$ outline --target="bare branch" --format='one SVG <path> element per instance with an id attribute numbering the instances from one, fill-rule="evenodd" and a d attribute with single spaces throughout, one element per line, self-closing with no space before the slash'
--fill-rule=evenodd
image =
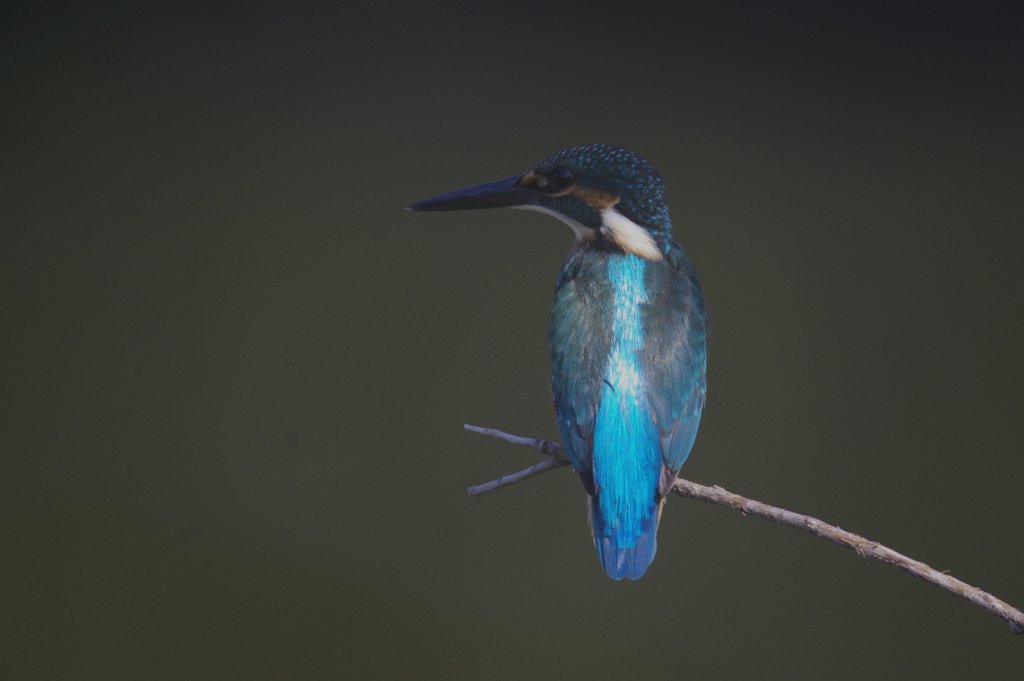
<path id="1" fill-rule="evenodd" d="M 488 428 L 464 424 L 464 429 L 473 432 L 498 438 L 514 444 L 531 447 L 556 460 L 561 461 L 562 465 L 569 465 L 569 460 L 561 445 L 555 442 L 537 437 L 516 436 L 493 428 Z"/>
<path id="2" fill-rule="evenodd" d="M 493 428 L 486 428 L 465 424 L 464 429 L 473 432 L 498 438 L 514 444 L 525 446 L 535 449 L 550 457 L 534 465 L 515 473 L 502 476 L 494 480 L 467 488 L 467 493 L 471 496 L 478 496 L 538 475 L 552 469 L 569 465 L 569 460 L 561 446 L 557 443 L 537 437 L 528 437 L 512 435 Z"/>
<path id="3" fill-rule="evenodd" d="M 568 463 L 553 459 L 547 459 L 518 472 L 502 476 L 489 482 L 467 488 L 467 493 L 471 496 L 478 496 L 538 475 L 552 469 L 566 466 Z"/>
<path id="4" fill-rule="evenodd" d="M 895 566 L 903 571 L 955 594 L 1005 620 L 1014 634 L 1024 634 L 1024 613 L 986 592 L 878 543 L 824 522 L 816 518 L 773 506 L 735 494 L 717 486 L 705 486 L 678 478 L 673 491 L 680 496 L 732 509 L 747 515 L 766 519 L 785 526 L 805 531 L 854 551 L 862 556 L 872 558 Z M 569 460 L 560 444 L 542 438 L 517 436 L 493 429 L 467 425 L 465 429 L 538 450 L 549 458 L 521 471 L 469 488 L 468 494 L 478 496 L 556 468 L 568 466 Z"/>

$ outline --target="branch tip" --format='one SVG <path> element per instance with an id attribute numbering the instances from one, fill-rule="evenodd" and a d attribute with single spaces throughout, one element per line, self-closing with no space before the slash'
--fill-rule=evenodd
<path id="1" fill-rule="evenodd" d="M 946 571 L 940 571 L 879 544 L 810 516 L 797 513 L 740 496 L 717 485 L 707 486 L 677 478 L 672 490 L 679 496 L 732 509 L 746 516 L 755 516 L 778 524 L 808 532 L 845 548 L 851 549 L 859 555 L 890 564 L 909 574 L 946 590 L 986 610 L 1007 622 L 1011 632 L 1016 635 L 1024 634 L 1024 613 L 990 594 L 953 577 Z M 524 469 L 466 489 L 469 496 L 479 496 L 557 468 L 569 466 L 568 457 L 560 443 L 540 438 L 513 435 L 497 429 L 464 424 L 466 430 L 537 450 L 550 457 Z"/>

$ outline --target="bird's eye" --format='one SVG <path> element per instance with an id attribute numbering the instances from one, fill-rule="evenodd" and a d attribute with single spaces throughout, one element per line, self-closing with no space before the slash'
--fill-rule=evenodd
<path id="1" fill-rule="evenodd" d="M 546 174 L 539 177 L 536 183 L 536 188 L 540 191 L 546 193 L 557 193 L 569 185 L 573 181 L 574 177 L 572 171 L 564 167 L 558 167 Z"/>

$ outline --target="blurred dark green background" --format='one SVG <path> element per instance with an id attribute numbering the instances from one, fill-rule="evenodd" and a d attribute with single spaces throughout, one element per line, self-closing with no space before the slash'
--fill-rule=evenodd
<path id="1" fill-rule="evenodd" d="M 1021 678 L 1024 643 L 994 617 L 948 594 L 803 534 L 681 499 L 668 504 L 658 560 L 641 583 L 613 583 L 601 573 L 585 526 L 583 488 L 564 470 L 483 499 L 467 499 L 463 488 L 536 461 L 533 453 L 462 432 L 463 421 L 553 437 L 545 334 L 555 274 L 572 234 L 552 219 L 514 212 L 411 215 L 406 203 L 468 183 L 508 175 L 565 146 L 600 141 L 631 147 L 654 161 L 668 183 L 677 235 L 699 267 L 712 313 L 709 406 L 686 476 L 817 516 L 879 540 L 1024 607 L 1024 539 L 1020 530 L 1022 451 L 1024 54 L 1010 6 L 953 10 L 934 6 L 705 5 L 455 4 L 418 7 L 380 2 L 308 5 L 249 3 L 192 11 L 172 5 L 99 5 L 61 13 L 7 10 L 0 32 L 3 82 L 0 217 L 2 297 L 0 674 L 6 679 L 438 678 L 443 679 L 700 679 Z"/>

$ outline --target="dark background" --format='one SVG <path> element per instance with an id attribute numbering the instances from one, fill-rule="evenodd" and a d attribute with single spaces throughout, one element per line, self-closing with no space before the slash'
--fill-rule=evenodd
<path id="1" fill-rule="evenodd" d="M 466 498 L 463 488 L 536 461 L 534 453 L 461 431 L 463 421 L 553 437 L 546 335 L 554 277 L 572 234 L 551 218 L 513 212 L 412 215 L 401 207 L 433 193 L 518 172 L 561 147 L 598 141 L 628 146 L 653 160 L 668 183 L 676 233 L 701 272 L 712 316 L 709 398 L 701 433 L 683 475 L 839 523 L 1024 606 L 1024 545 L 1020 522 L 1024 275 L 1021 266 L 1024 52 L 1011 4 L 952 9 L 936 5 L 692 5 L 465 3 L 419 7 L 376 2 L 311 5 L 247 3 L 204 10 L 109 4 L 49 13 L 7 10 L 0 32 L 2 61 L 0 452 L 0 673 L 6 678 L 858 679 L 862 678 L 1015 679 L 1024 667 L 1024 642 L 993 616 L 946 593 L 802 533 L 678 498 L 665 511 L 658 559 L 641 583 L 613 583 L 602 574 L 585 527 L 583 489 L 564 469 L 483 499 Z"/>

